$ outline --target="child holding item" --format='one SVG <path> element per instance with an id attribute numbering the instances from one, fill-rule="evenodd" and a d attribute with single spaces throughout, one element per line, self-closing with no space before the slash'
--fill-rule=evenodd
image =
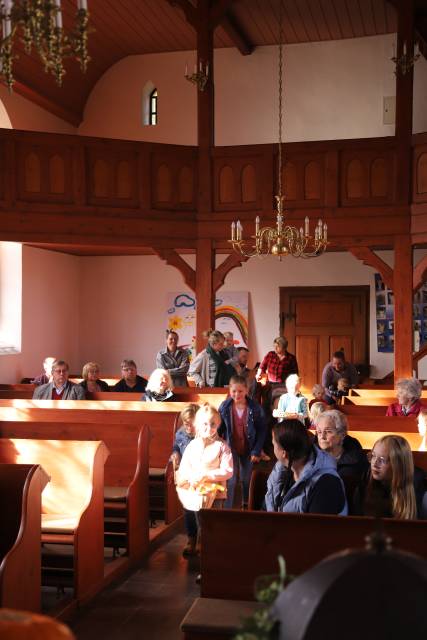
<path id="1" fill-rule="evenodd" d="M 195 427 L 194 423 L 197 412 L 200 406 L 196 404 L 188 404 L 179 415 L 179 420 L 182 425 L 176 432 L 172 453 L 170 458 L 173 463 L 175 471 L 178 469 L 185 450 L 187 446 L 195 437 Z M 182 554 L 185 558 L 196 554 L 197 533 L 198 527 L 194 511 L 184 509 L 184 522 L 188 538 L 187 543 L 183 550 Z"/>
<path id="2" fill-rule="evenodd" d="M 179 468 L 176 473 L 177 493 L 185 509 L 193 512 L 197 524 L 197 513 L 201 508 L 216 507 L 222 507 L 226 496 L 226 482 L 233 474 L 233 460 L 229 446 L 218 436 L 218 428 L 221 422 L 221 418 L 216 408 L 206 403 L 198 411 L 195 417 L 195 438 L 186 446 Z"/>
<path id="3" fill-rule="evenodd" d="M 239 477 L 242 485 L 242 496 L 243 506 L 247 505 L 249 494 L 249 485 L 253 464 L 258 462 L 262 459 L 269 459 L 262 450 L 266 434 L 266 421 L 263 410 L 256 401 L 248 397 L 248 389 L 246 377 L 235 375 L 230 378 L 229 397 L 219 406 L 219 412 L 222 420 L 219 433 L 226 441 L 231 449 L 234 469 L 233 476 L 227 481 L 227 498 L 225 504 L 225 508 L 232 508 L 236 483 Z"/>
<path id="4" fill-rule="evenodd" d="M 273 416 L 282 420 L 285 419 L 299 419 L 304 424 L 308 417 L 307 400 L 300 392 L 301 380 L 297 374 L 290 374 L 286 380 L 287 393 L 281 395 L 279 401 L 277 409 L 273 409 Z"/>

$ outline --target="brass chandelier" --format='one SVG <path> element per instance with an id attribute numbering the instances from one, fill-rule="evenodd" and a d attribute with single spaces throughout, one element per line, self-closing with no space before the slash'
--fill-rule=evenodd
<path id="1" fill-rule="evenodd" d="M 230 242 L 234 250 L 246 257 L 273 255 L 278 256 L 280 261 L 282 257 L 289 255 L 305 258 L 317 257 L 325 251 L 328 244 L 327 235 L 327 224 L 319 220 L 314 230 L 314 235 L 310 235 L 310 223 L 309 218 L 305 216 L 304 227 L 298 228 L 285 224 L 284 200 L 285 196 L 282 192 L 282 167 L 283 163 L 282 150 L 283 87 L 282 79 L 283 61 L 283 36 L 282 13 L 282 0 L 280 0 L 279 19 L 279 65 L 278 82 L 279 86 L 278 167 L 278 193 L 275 197 L 276 201 L 276 227 L 260 227 L 260 216 L 255 217 L 255 235 L 251 236 L 255 243 L 251 243 L 243 239 L 243 226 L 239 220 L 231 223 L 231 237 Z"/>
<path id="2" fill-rule="evenodd" d="M 1 0 L 0 11 L 2 22 L 2 37 L 0 47 L 0 71 L 10 91 L 14 85 L 13 62 L 17 55 L 13 52 L 19 35 L 24 45 L 25 52 L 29 55 L 34 47 L 42 61 L 45 71 L 53 74 L 58 85 L 62 85 L 62 80 L 65 73 L 64 64 L 64 57 L 75 57 L 80 64 L 81 70 L 85 72 L 90 59 L 87 48 L 89 15 L 87 7 L 87 0 L 77 0 L 75 23 L 73 30 L 68 34 L 64 33 L 61 6 L 61 0 Z"/>

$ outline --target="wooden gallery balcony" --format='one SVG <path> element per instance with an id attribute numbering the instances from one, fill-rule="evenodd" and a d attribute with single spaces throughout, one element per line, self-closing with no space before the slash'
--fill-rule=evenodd
<path id="1" fill-rule="evenodd" d="M 255 214 L 260 215 L 263 223 L 273 220 L 274 195 L 276 191 L 277 144 L 213 148 L 211 160 L 211 212 L 198 212 L 198 147 L 146 143 L 1 129 L 0 134 L 0 239 L 21 242 L 131 247 L 194 249 L 198 237 L 212 238 L 217 249 L 227 248 L 231 220 L 238 218 L 251 230 Z M 320 216 L 327 222 L 332 245 L 344 248 L 350 246 L 392 247 L 394 236 L 411 233 L 411 216 L 414 242 L 427 242 L 427 133 L 413 137 L 413 178 L 412 193 L 405 202 L 399 200 L 397 186 L 399 177 L 395 137 L 296 143 L 286 144 L 283 175 L 288 220 L 300 227 L 306 214 L 313 220 Z"/>

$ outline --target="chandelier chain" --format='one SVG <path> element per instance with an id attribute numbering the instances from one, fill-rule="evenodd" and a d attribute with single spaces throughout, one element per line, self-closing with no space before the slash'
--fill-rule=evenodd
<path id="1" fill-rule="evenodd" d="M 278 76 L 278 108 L 279 106 L 278 122 L 278 196 L 280 200 L 282 197 L 282 130 L 283 108 L 283 4 L 283 0 L 279 0 L 279 53 Z"/>

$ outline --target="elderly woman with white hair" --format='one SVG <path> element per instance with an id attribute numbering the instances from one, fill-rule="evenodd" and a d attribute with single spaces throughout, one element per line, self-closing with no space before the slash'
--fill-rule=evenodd
<path id="1" fill-rule="evenodd" d="M 141 398 L 142 401 L 155 402 L 175 401 L 176 399 L 172 391 L 172 379 L 170 373 L 165 369 L 158 368 L 153 371 L 150 376 L 144 393 Z"/>
<path id="2" fill-rule="evenodd" d="M 346 416 L 341 412 L 335 409 L 331 409 L 320 414 L 316 422 L 316 444 L 322 450 L 330 454 L 336 461 L 338 474 L 343 478 L 351 478 L 358 482 L 367 470 L 369 466 L 367 457 L 358 440 L 348 435 L 347 430 L 348 425 Z"/>
<path id="3" fill-rule="evenodd" d="M 421 399 L 422 385 L 416 378 L 410 378 L 408 379 L 401 379 L 397 381 L 395 386 L 396 392 L 397 402 L 389 405 L 387 409 L 386 416 L 408 416 L 417 417 L 422 407 Z"/>

